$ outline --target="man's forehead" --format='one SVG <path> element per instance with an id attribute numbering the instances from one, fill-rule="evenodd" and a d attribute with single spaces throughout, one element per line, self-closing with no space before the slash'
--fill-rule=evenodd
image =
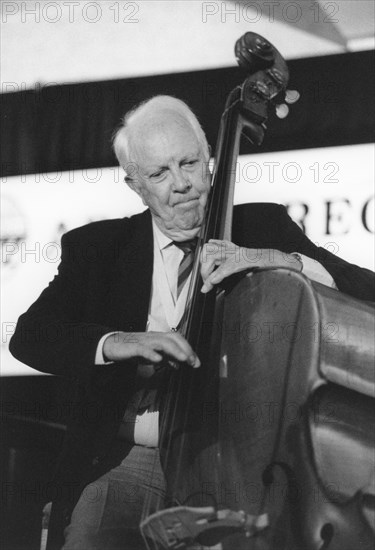
<path id="1" fill-rule="evenodd" d="M 157 164 L 165 162 L 170 154 L 172 158 L 174 154 L 185 155 L 198 154 L 200 147 L 199 142 L 195 132 L 187 120 L 180 116 L 174 116 L 157 116 L 141 121 L 132 130 L 130 144 L 132 154 L 140 161 Z"/>

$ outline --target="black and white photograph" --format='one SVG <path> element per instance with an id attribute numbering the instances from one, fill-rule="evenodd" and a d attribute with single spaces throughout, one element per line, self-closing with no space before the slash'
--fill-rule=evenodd
<path id="1" fill-rule="evenodd" d="M 375 545 L 375 156 L 374 152 L 375 90 L 375 3 L 371 0 L 136 0 L 24 0 L 1 0 L 1 175 L 1 448 L 1 549 L 6 550 L 373 550 Z"/>

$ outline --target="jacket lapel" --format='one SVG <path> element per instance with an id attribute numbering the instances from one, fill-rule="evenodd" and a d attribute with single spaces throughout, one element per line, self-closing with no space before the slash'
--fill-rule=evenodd
<path id="1" fill-rule="evenodd" d="M 151 217 L 149 209 L 141 214 L 134 216 L 128 220 L 129 224 L 123 238 L 120 243 L 117 267 L 113 282 L 114 292 L 113 310 L 117 312 L 116 321 L 119 329 L 127 332 L 138 331 L 144 331 L 146 327 L 150 297 L 153 266 L 153 237 Z"/>

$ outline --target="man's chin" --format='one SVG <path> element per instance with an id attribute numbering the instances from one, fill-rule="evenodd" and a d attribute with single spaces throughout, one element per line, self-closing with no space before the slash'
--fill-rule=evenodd
<path id="1" fill-rule="evenodd" d="M 193 238 L 198 234 L 203 220 L 203 214 L 198 209 L 194 208 L 195 209 L 190 209 L 183 212 L 175 213 L 174 217 L 169 219 L 168 221 L 160 217 L 155 218 L 155 220 L 160 229 L 174 240 L 179 240 L 178 237 L 181 236 L 181 240 Z"/>
<path id="2" fill-rule="evenodd" d="M 164 232 L 172 239 L 177 241 L 182 240 L 180 241 L 191 239 L 197 236 L 200 230 L 201 223 L 199 218 L 195 218 L 191 220 L 183 219 L 174 220 L 174 224 L 168 224 L 168 227 L 165 227 Z"/>
<path id="3" fill-rule="evenodd" d="M 195 212 L 186 212 L 184 216 L 180 216 L 174 220 L 176 228 L 184 231 L 195 230 L 199 229 L 201 225 L 202 221 L 202 217 Z"/>

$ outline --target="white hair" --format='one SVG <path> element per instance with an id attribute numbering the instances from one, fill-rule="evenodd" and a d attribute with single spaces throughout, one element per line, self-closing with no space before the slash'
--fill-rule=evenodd
<path id="1" fill-rule="evenodd" d="M 209 146 L 204 132 L 197 118 L 185 102 L 172 96 L 164 95 L 158 95 L 141 103 L 132 109 L 123 117 L 121 126 L 115 133 L 113 137 L 113 148 L 120 165 L 126 168 L 126 164 L 132 161 L 130 157 L 130 147 L 132 126 L 142 117 L 148 114 L 153 114 L 167 111 L 175 113 L 186 121 L 190 125 L 194 132 L 205 156 L 205 160 L 209 161 L 210 151 Z"/>

